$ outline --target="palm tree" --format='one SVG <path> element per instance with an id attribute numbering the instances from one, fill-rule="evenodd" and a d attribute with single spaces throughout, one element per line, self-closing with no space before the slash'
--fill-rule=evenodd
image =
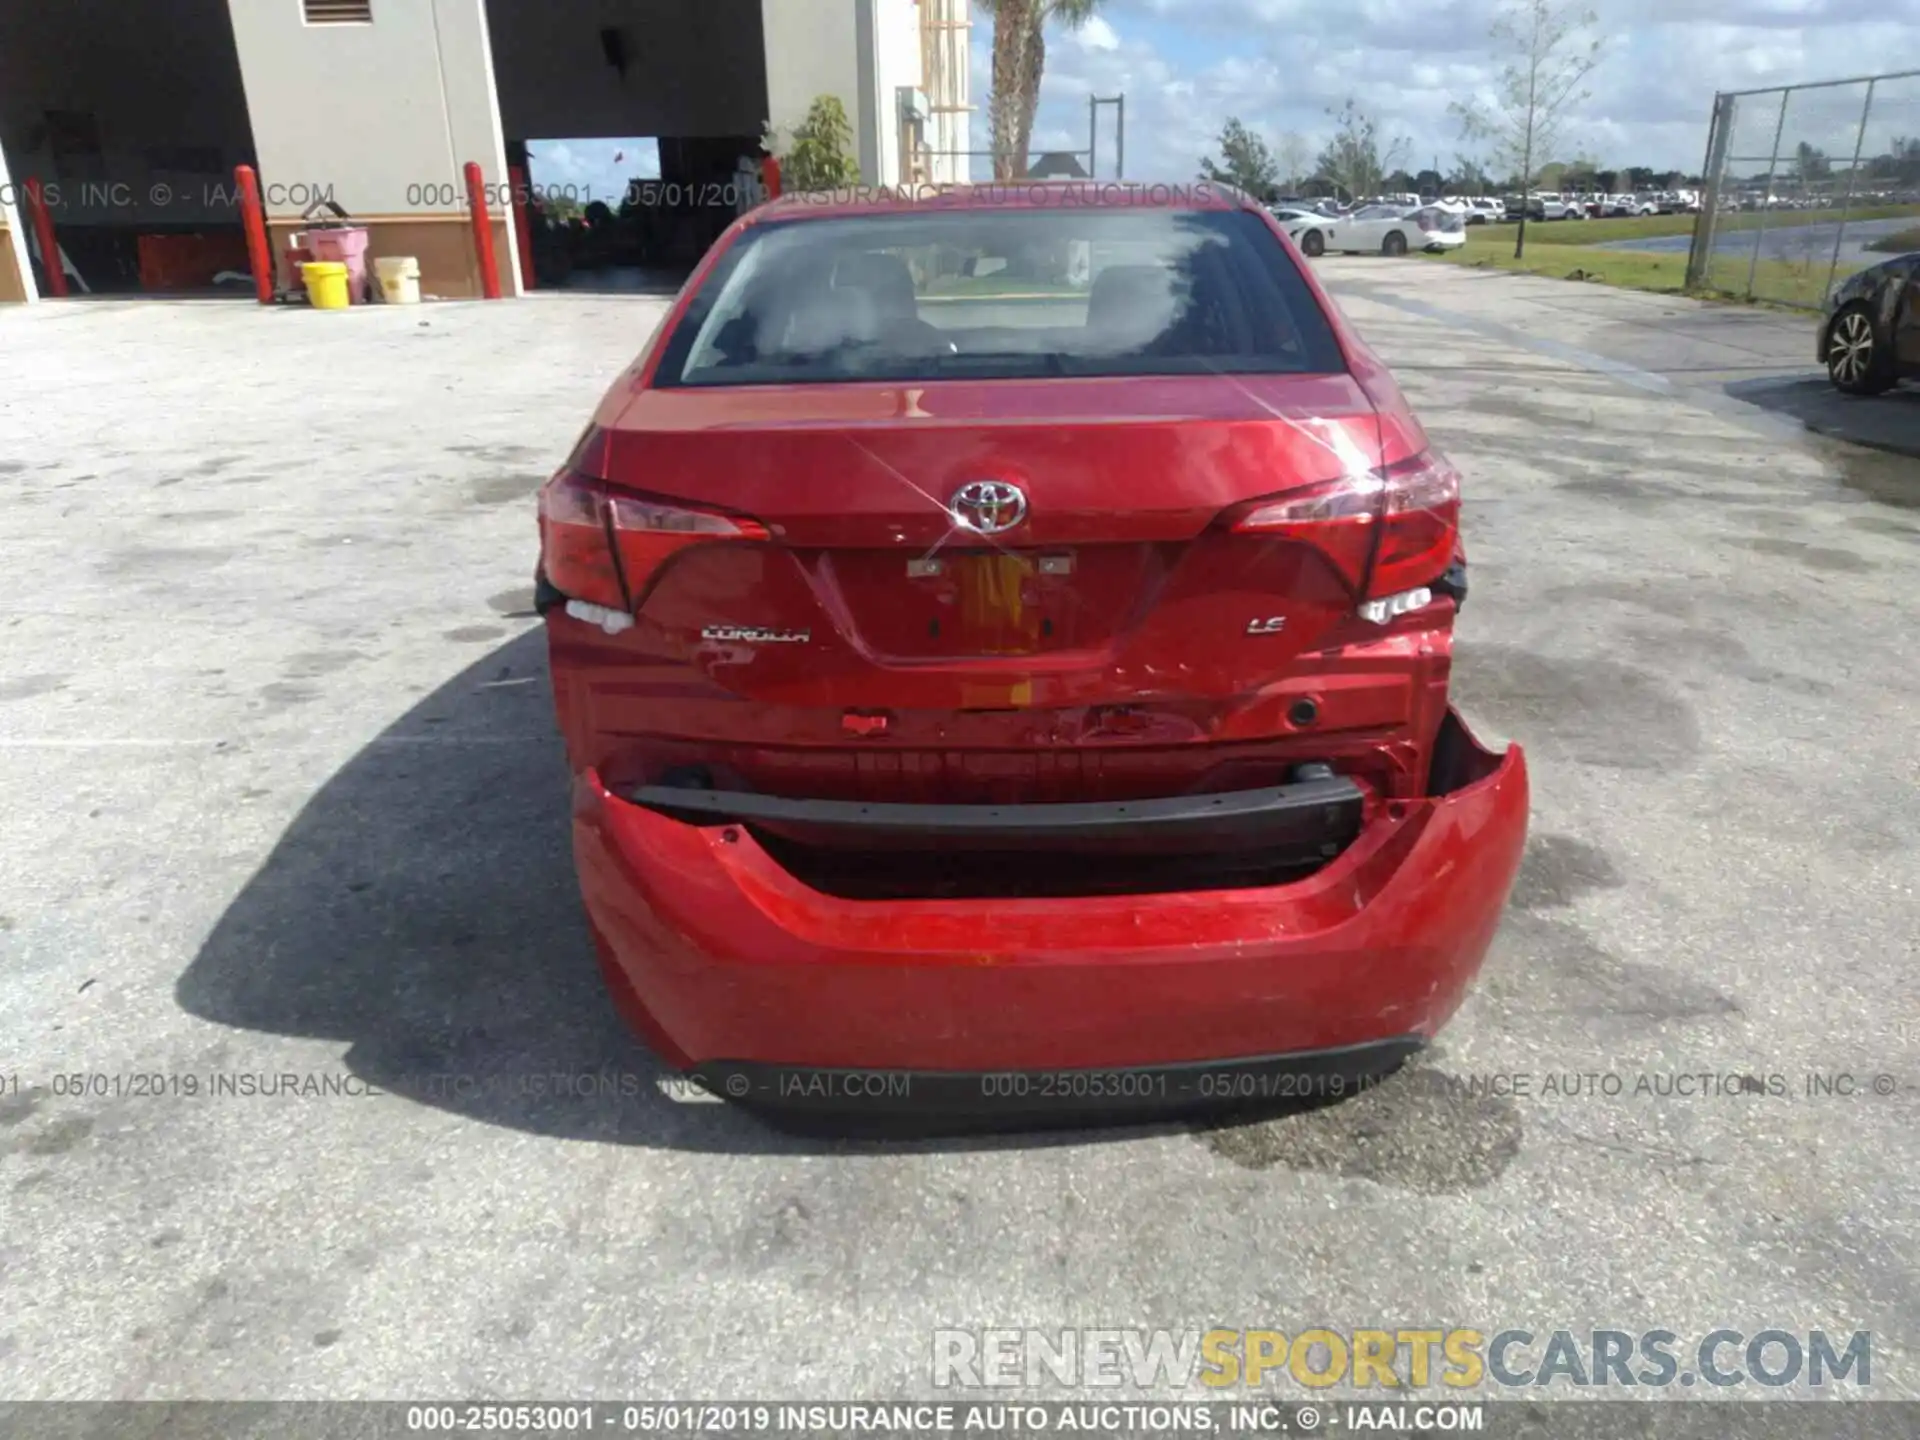
<path id="1" fill-rule="evenodd" d="M 982 9 L 993 15 L 992 74 L 989 116 L 995 180 L 1014 179 L 1025 174 L 1046 54 L 1044 30 L 1053 21 L 1076 30 L 1094 16 L 1104 0 L 977 0 Z"/>

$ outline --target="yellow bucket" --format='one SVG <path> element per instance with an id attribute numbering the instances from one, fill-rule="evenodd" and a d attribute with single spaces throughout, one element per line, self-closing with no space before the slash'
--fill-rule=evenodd
<path id="1" fill-rule="evenodd" d="M 344 309 L 349 307 L 348 268 L 344 263 L 328 261 L 302 262 L 301 270 L 311 306 L 320 309 Z"/>

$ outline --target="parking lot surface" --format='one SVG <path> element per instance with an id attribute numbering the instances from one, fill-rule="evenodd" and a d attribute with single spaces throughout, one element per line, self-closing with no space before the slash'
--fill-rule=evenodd
<path id="1" fill-rule="evenodd" d="M 1920 1015 L 1914 576 L 1920 463 L 1784 426 L 1725 386 L 1809 366 L 1770 349 L 1680 363 L 1725 312 L 1601 310 L 1591 288 L 1355 260 L 1322 271 L 1467 478 L 1472 591 L 1462 616 L 1455 693 L 1476 722 L 1529 748 L 1533 838 L 1508 918 L 1474 996 L 1428 1057 L 1360 1100 L 1248 1125 L 889 1145 L 789 1138 L 721 1105 L 673 1104 L 604 1001 L 580 917 L 567 846 L 567 798 L 531 601 L 532 494 L 658 317 L 661 301 L 577 296 L 327 315 L 230 305 L 51 304 L 0 314 L 0 513 L 12 578 L 0 625 L 0 1393 L 11 1397 L 908 1396 L 930 1393 L 933 1331 L 949 1327 L 1590 1328 L 1873 1330 L 1875 1394 L 1919 1397 Z"/>

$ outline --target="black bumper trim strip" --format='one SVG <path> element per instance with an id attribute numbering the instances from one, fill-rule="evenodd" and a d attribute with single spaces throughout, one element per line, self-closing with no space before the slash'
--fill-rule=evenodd
<path id="1" fill-rule="evenodd" d="M 932 805 L 787 799 L 750 793 L 643 786 L 626 791 L 624 799 L 697 825 L 746 824 L 817 844 L 925 849 L 1096 850 L 1103 847 L 1131 853 L 1176 848 L 1195 852 L 1228 851 L 1289 844 L 1343 844 L 1357 834 L 1364 807 L 1364 791 L 1350 779 L 1337 777 L 1253 790 L 1132 801 L 999 805 Z"/>

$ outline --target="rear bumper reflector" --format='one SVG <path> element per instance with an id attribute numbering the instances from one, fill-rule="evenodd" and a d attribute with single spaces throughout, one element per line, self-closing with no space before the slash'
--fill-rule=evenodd
<path id="1" fill-rule="evenodd" d="M 1359 617 L 1372 623 L 1382 625 L 1399 616 L 1425 607 L 1433 601 L 1433 590 L 1428 587 L 1420 587 L 1380 599 L 1363 602 L 1358 608 Z"/>

